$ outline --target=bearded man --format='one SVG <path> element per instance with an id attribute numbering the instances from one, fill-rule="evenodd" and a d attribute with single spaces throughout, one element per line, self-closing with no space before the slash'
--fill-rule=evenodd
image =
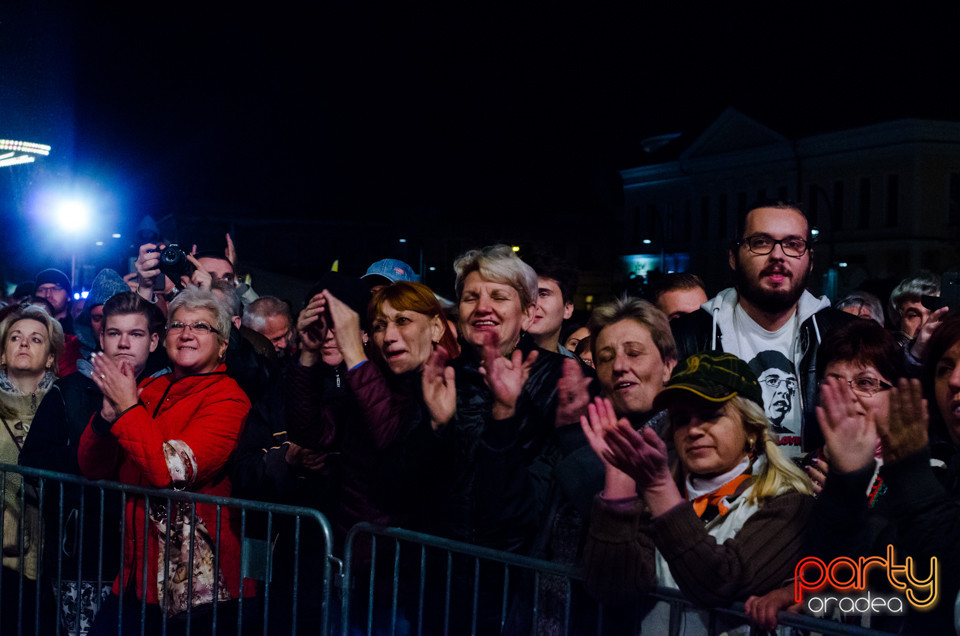
<path id="1" fill-rule="evenodd" d="M 817 298 L 805 289 L 808 277 L 812 270 L 812 237 L 807 219 L 799 206 L 780 202 L 759 204 L 749 208 L 740 220 L 738 239 L 729 250 L 729 265 L 734 272 L 735 286 L 721 292 L 698 311 L 678 318 L 670 323 L 682 358 L 701 351 L 718 350 L 728 352 L 748 361 L 767 358 L 763 352 L 777 352 L 786 358 L 799 385 L 801 411 L 800 436 L 782 435 L 779 442 L 787 456 L 798 456 L 804 451 L 819 447 L 823 441 L 815 416 L 817 386 L 815 376 L 817 349 L 822 338 L 838 326 L 854 318 L 831 307 L 827 297 Z"/>

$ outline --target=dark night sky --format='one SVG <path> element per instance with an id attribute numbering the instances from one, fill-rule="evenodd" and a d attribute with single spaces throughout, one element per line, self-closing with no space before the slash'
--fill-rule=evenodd
<path id="1" fill-rule="evenodd" d="M 644 161 L 640 140 L 651 135 L 703 128 L 729 105 L 791 137 L 904 116 L 960 119 L 953 88 L 960 60 L 955 44 L 957 8 L 921 16 L 900 4 L 818 8 L 780 3 L 761 12 L 728 6 L 652 8 L 642 6 L 543 10 L 515 7 L 502 11 L 453 3 L 443 8 L 409 3 L 386 8 L 344 1 L 311 8 L 257 5 L 252 11 L 234 5 L 128 8 L 93 3 L 71 8 L 4 7 L 0 12 L 3 136 L 47 142 L 64 151 L 38 170 L 0 177 L 0 186 L 9 190 L 6 214 L 18 219 L 32 188 L 47 178 L 70 176 L 99 183 L 111 193 L 116 216 L 210 211 L 221 216 L 364 218 L 388 222 L 423 209 L 441 210 L 473 222 L 496 224 L 549 212 L 593 213 L 618 197 L 617 171 Z"/>

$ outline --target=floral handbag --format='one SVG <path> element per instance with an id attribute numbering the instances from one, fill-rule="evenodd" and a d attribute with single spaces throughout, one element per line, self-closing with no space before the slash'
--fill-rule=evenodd
<path id="1" fill-rule="evenodd" d="M 165 503 L 156 501 L 151 504 L 151 521 L 158 538 L 158 549 L 157 587 L 159 604 L 165 607 L 166 616 L 172 617 L 185 613 L 187 609 L 231 600 L 224 575 L 221 569 L 215 566 L 215 548 L 212 538 L 203 521 L 188 502 L 178 501 L 172 502 L 169 518 L 170 528 L 167 532 L 168 515 Z M 174 488 L 184 483 L 175 474 L 174 465 L 184 465 L 183 459 L 189 466 L 192 454 L 187 446 L 178 440 L 165 443 L 164 448 L 174 481 Z M 190 568 L 191 548 L 192 552 L 192 573 Z"/>

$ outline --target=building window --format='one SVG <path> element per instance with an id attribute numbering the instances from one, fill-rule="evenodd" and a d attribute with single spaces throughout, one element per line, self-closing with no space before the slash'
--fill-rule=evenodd
<path id="1" fill-rule="evenodd" d="M 951 173 L 949 184 L 949 198 L 948 217 L 947 222 L 949 226 L 956 226 L 960 225 L 960 173 Z"/>
<path id="2" fill-rule="evenodd" d="M 728 197 L 725 193 L 719 195 L 718 204 L 718 221 L 719 227 L 718 236 L 722 239 L 726 239 L 729 233 L 728 226 Z"/>
<path id="3" fill-rule="evenodd" d="M 831 218 L 831 230 L 836 231 L 842 229 L 843 223 L 842 223 L 844 212 L 844 183 L 841 181 L 836 181 L 833 187 L 833 206 Z"/>
<path id="4" fill-rule="evenodd" d="M 866 229 L 870 227 L 871 188 L 871 178 L 861 178 L 859 184 L 859 220 L 858 225 L 859 229 Z"/>
<path id="5" fill-rule="evenodd" d="M 900 198 L 899 175 L 888 175 L 886 182 L 886 220 L 885 225 L 889 228 L 894 228 L 898 226 L 899 206 Z"/>

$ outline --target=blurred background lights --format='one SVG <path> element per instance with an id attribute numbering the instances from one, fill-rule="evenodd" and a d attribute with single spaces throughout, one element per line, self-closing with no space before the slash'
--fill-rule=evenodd
<path id="1" fill-rule="evenodd" d="M 9 166 L 26 163 L 31 163 L 35 161 L 35 156 L 48 156 L 50 152 L 50 146 L 48 145 L 31 142 L 4 139 L 0 139 L 0 167 Z"/>
<path id="2" fill-rule="evenodd" d="M 112 236 L 112 238 L 117 239 L 121 238 L 121 234 L 119 233 L 113 233 Z"/>

